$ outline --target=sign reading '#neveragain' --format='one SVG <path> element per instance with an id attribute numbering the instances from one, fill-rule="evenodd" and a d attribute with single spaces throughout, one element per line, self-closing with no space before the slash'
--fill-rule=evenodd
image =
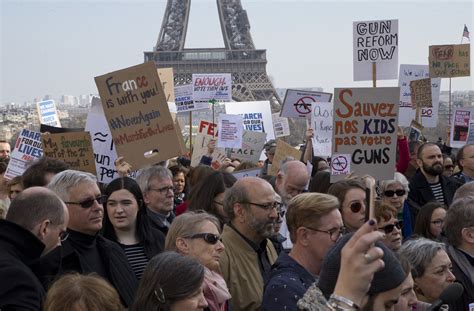
<path id="1" fill-rule="evenodd" d="M 43 152 L 41 142 L 41 133 L 37 132 L 30 131 L 26 129 L 23 129 L 17 139 L 15 145 L 14 149 L 10 156 L 10 160 L 4 176 L 8 181 L 17 176 L 21 176 L 24 172 L 31 161 L 41 158 L 43 156 Z"/>
<path id="2" fill-rule="evenodd" d="M 429 67 L 430 77 L 455 77 L 470 76 L 470 44 L 463 44 L 459 45 L 435 45 L 429 47 Z"/>
<path id="3" fill-rule="evenodd" d="M 400 67 L 399 81 L 400 93 L 399 120 L 399 126 L 410 127 L 412 119 L 415 119 L 415 110 L 412 109 L 412 105 L 410 83 L 411 81 L 425 78 L 429 78 L 429 65 L 412 65 L 402 64 Z M 437 127 L 439 101 L 441 78 L 431 78 L 431 97 L 432 107 L 421 108 L 421 122 L 424 127 L 430 128 Z"/>
<path id="4" fill-rule="evenodd" d="M 353 22 L 353 69 L 354 81 L 364 81 L 373 79 L 373 63 L 376 62 L 376 80 L 396 79 L 398 72 L 398 20 L 378 20 L 376 21 L 367 21 Z"/>
<path id="5" fill-rule="evenodd" d="M 288 89 L 286 93 L 280 116 L 284 117 L 299 118 L 304 118 L 310 120 L 311 118 L 312 104 L 315 102 L 330 102 L 332 97 L 331 93 L 318 92 L 314 91 L 304 91 L 294 90 Z"/>
<path id="6" fill-rule="evenodd" d="M 37 108 L 40 121 L 40 124 L 45 124 L 51 126 L 57 127 L 61 127 L 60 121 L 59 118 L 54 100 L 48 100 L 46 101 L 38 102 L 37 104 Z"/>
<path id="7" fill-rule="evenodd" d="M 95 78 L 109 127 L 111 131 L 118 156 L 122 156 L 134 169 L 138 169 L 148 164 L 156 163 L 179 155 L 180 147 L 177 140 L 175 128 L 154 62 L 149 62 L 103 75 Z"/>
<path id="8" fill-rule="evenodd" d="M 193 96 L 193 101 L 207 101 L 211 100 L 222 101 L 231 101 L 232 97 L 232 78 L 230 73 L 228 74 L 192 74 Z"/>
<path id="9" fill-rule="evenodd" d="M 350 167 L 352 173 L 358 176 L 371 175 L 377 180 L 384 180 L 393 179 L 395 169 L 397 136 L 397 124 L 399 93 L 399 88 L 380 87 L 382 88 L 340 88 L 335 90 L 332 154 L 332 169 L 331 182 L 343 179 L 349 174 L 348 167 Z"/>

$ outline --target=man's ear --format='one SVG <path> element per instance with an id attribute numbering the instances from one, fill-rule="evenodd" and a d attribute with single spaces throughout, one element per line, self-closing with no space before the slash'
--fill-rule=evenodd
<path id="1" fill-rule="evenodd" d="M 41 240 L 43 240 L 47 234 L 50 227 L 51 223 L 49 219 L 46 219 L 41 222 L 35 227 L 35 235 Z"/>
<path id="2" fill-rule="evenodd" d="M 239 203 L 235 203 L 233 207 L 234 215 L 235 213 L 235 218 L 238 222 L 243 223 L 245 220 L 245 216 L 246 210 L 243 204 Z"/>
<path id="3" fill-rule="evenodd" d="M 143 202 L 145 206 L 149 204 L 150 203 L 149 192 L 150 191 L 145 191 L 143 194 Z"/>
<path id="4" fill-rule="evenodd" d="M 469 228 L 463 228 L 461 231 L 461 237 L 463 241 L 465 241 L 469 244 L 474 244 L 474 232 L 473 230 L 469 230 Z"/>
<path id="5" fill-rule="evenodd" d="M 296 241 L 297 241 L 303 246 L 308 246 L 310 242 L 309 237 L 310 233 L 309 230 L 303 227 L 299 227 L 296 231 Z"/>
<path id="6" fill-rule="evenodd" d="M 189 245 L 184 238 L 179 237 L 178 239 L 177 237 L 175 244 L 178 251 L 180 253 L 184 255 L 188 255 L 189 253 Z"/>
<path id="7" fill-rule="evenodd" d="M 421 159 L 417 158 L 416 161 L 417 165 L 420 167 L 424 166 L 423 165 L 423 163 Z"/>

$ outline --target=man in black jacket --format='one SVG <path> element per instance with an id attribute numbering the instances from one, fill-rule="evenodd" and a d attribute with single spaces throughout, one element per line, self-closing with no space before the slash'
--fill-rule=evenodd
<path id="1" fill-rule="evenodd" d="M 23 191 L 12 201 L 5 221 L 0 219 L 0 310 L 41 310 L 42 302 L 45 292 L 43 287 L 31 269 L 31 264 L 36 260 L 61 244 L 61 239 L 67 238 L 66 229 L 68 221 L 68 211 L 62 201 L 51 191 L 45 188 L 33 187 Z"/>
<path id="2" fill-rule="evenodd" d="M 42 280 L 48 282 L 53 277 L 72 271 L 86 274 L 95 273 L 109 281 L 116 289 L 125 305 L 128 306 L 133 302 L 135 293 L 138 283 L 135 275 L 129 264 L 126 256 L 120 247 L 112 241 L 106 239 L 98 233 L 102 226 L 102 221 L 104 212 L 102 204 L 106 202 L 106 197 L 101 195 L 94 175 L 88 173 L 71 170 L 66 170 L 56 175 L 47 187 L 52 190 L 66 203 L 70 216 L 68 227 L 69 238 L 62 246 L 47 256 L 47 260 L 43 260 L 39 270 L 52 272 L 55 268 L 57 275 L 51 274 Z"/>
<path id="3" fill-rule="evenodd" d="M 410 181 L 409 186 L 408 202 L 412 215 L 412 219 L 415 219 L 421 207 L 427 203 L 433 201 L 437 201 L 448 207 L 451 203 L 455 192 L 458 187 L 458 183 L 442 175 L 444 169 L 442 153 L 439 147 L 434 143 L 425 143 L 418 148 L 417 161 L 419 168 L 413 177 Z"/>

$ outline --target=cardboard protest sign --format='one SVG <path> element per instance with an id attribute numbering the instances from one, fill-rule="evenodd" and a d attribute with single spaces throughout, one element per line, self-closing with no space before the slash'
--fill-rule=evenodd
<path id="1" fill-rule="evenodd" d="M 400 67 L 399 81 L 400 93 L 399 120 L 399 125 L 406 127 L 410 126 L 412 120 L 415 119 L 415 112 L 412 107 L 410 84 L 411 81 L 425 78 L 429 78 L 429 65 L 410 65 L 402 64 Z M 429 128 L 437 127 L 441 78 L 431 78 L 431 88 L 432 108 L 421 108 L 420 115 L 423 126 Z"/>
<path id="2" fill-rule="evenodd" d="M 96 175 L 96 168 L 91 138 L 89 132 L 72 132 L 68 133 L 48 134 L 42 134 L 42 143 L 44 154 L 45 156 L 64 161 L 69 165 L 71 169 L 88 172 Z"/>
<path id="3" fill-rule="evenodd" d="M 425 107 L 432 107 L 431 86 L 431 78 L 425 78 L 427 79 L 414 80 L 410 82 L 411 97 L 412 103 L 412 107 L 413 109 Z"/>
<path id="4" fill-rule="evenodd" d="M 398 72 L 398 20 L 376 20 L 374 21 L 363 21 L 353 22 L 353 71 L 354 81 L 364 81 L 373 79 L 373 63 L 376 62 L 376 80 L 396 79 Z"/>
<path id="5" fill-rule="evenodd" d="M 313 103 L 311 118 L 311 127 L 313 130 L 313 136 L 312 141 L 313 149 L 313 153 L 315 156 L 328 157 L 331 155 L 332 147 L 333 116 L 333 104 L 328 102 L 323 102 L 319 103 Z"/>
<path id="6" fill-rule="evenodd" d="M 231 101 L 232 97 L 232 77 L 230 73 L 226 74 L 192 74 L 193 95 L 193 99 L 195 102 L 202 101 L 216 100 L 217 101 Z"/>
<path id="7" fill-rule="evenodd" d="M 177 112 L 194 111 L 194 110 L 207 109 L 209 108 L 209 102 L 193 102 L 193 85 L 189 85 L 175 86 L 175 103 L 177 110 Z"/>
<path id="8" fill-rule="evenodd" d="M 165 94 L 166 100 L 168 102 L 170 102 L 175 101 L 174 88 L 174 79 L 173 68 L 158 68 L 157 70 L 159 77 L 159 79 L 162 85 L 162 88 Z"/>
<path id="9" fill-rule="evenodd" d="M 225 151 L 228 158 L 233 159 L 238 159 L 242 162 L 246 161 L 249 162 L 256 163 L 259 161 L 262 150 L 265 143 L 267 134 L 265 133 L 256 132 L 244 130 L 242 140 L 242 148 L 236 148 L 232 149 L 228 148 Z"/>
<path id="10" fill-rule="evenodd" d="M 284 117 L 279 117 L 279 113 L 276 113 L 272 114 L 272 119 L 274 127 L 275 135 L 276 138 L 288 136 L 290 135 L 290 131 L 289 126 L 288 119 Z"/>
<path id="11" fill-rule="evenodd" d="M 133 168 L 138 169 L 148 164 L 156 163 L 179 155 L 180 149 L 177 141 L 174 125 L 155 65 L 152 61 L 103 75 L 95 78 L 107 120 L 117 151 L 118 156 L 122 156 Z"/>
<path id="12" fill-rule="evenodd" d="M 283 105 L 280 116 L 285 117 L 298 118 L 311 119 L 311 115 L 312 103 L 317 102 L 330 102 L 332 98 L 332 94 L 328 93 L 312 91 L 303 91 L 287 89 Z"/>
<path id="13" fill-rule="evenodd" d="M 469 127 L 472 119 L 474 119 L 474 108 L 456 108 L 454 111 L 453 118 L 451 123 L 452 125 L 450 137 L 450 147 L 455 148 L 459 148 L 463 146 L 467 143 L 468 139 L 469 131 Z"/>
<path id="14" fill-rule="evenodd" d="M 470 76 L 470 44 L 462 44 L 458 45 L 434 45 L 429 47 L 429 69 L 430 77 L 455 77 Z"/>
<path id="15" fill-rule="evenodd" d="M 242 148 L 242 130 L 243 132 L 242 123 L 243 121 L 242 116 L 238 115 L 224 114 L 220 114 L 218 118 L 218 124 L 219 132 L 217 146 L 220 148 Z"/>
<path id="16" fill-rule="evenodd" d="M 271 166 L 269 169 L 268 174 L 274 176 L 276 176 L 280 167 L 281 163 L 285 158 L 290 157 L 294 158 L 295 160 L 299 160 L 301 156 L 301 152 L 293 147 L 282 140 L 278 139 L 275 153 L 273 161 Z"/>
<path id="17" fill-rule="evenodd" d="M 13 150 L 10 156 L 10 160 L 5 172 L 4 177 L 8 180 L 10 180 L 17 176 L 21 176 L 24 172 L 31 161 L 41 158 L 43 155 L 43 151 L 41 143 L 41 133 L 30 131 L 24 128 L 20 133 L 17 139 Z"/>
<path id="18" fill-rule="evenodd" d="M 193 149 L 191 161 L 191 166 L 195 167 L 199 165 L 203 157 L 204 156 L 212 158 L 211 165 L 214 165 L 214 167 L 219 167 L 226 157 L 225 150 L 221 148 L 217 148 L 217 124 L 210 122 L 212 121 L 201 120 L 199 123 L 198 131 L 196 135 L 193 139 Z M 213 151 L 209 154 L 209 150 Z"/>
<path id="19" fill-rule="evenodd" d="M 263 132 L 267 133 L 267 140 L 274 139 L 275 137 L 272 120 L 272 115 L 271 111 L 270 102 L 266 101 L 258 101 L 254 102 L 225 102 L 225 109 L 227 114 L 242 115 L 243 119 L 244 130 L 259 132 Z"/>
<path id="20" fill-rule="evenodd" d="M 243 170 L 235 172 L 232 173 L 232 174 L 237 180 L 241 179 L 245 177 L 258 177 L 260 174 L 261 168 L 252 168 L 254 169 Z"/>
<path id="21" fill-rule="evenodd" d="M 377 180 L 393 179 L 393 174 L 395 170 L 397 135 L 397 124 L 399 93 L 399 88 L 380 87 L 382 88 L 339 88 L 335 89 L 334 113 L 331 168 L 332 168 L 331 182 L 343 179 L 350 173 L 348 167 L 352 173 L 358 176 L 370 175 Z"/>
<path id="22" fill-rule="evenodd" d="M 107 121 L 105 116 L 100 98 L 93 96 L 91 103 L 91 107 L 86 120 L 85 131 L 90 133 L 92 140 L 98 182 L 105 183 L 110 183 L 111 181 L 119 176 L 115 168 L 114 162 L 117 158 L 117 154 L 110 130 L 107 124 Z M 138 171 L 134 169 L 129 176 L 135 178 Z"/>
<path id="23" fill-rule="evenodd" d="M 47 101 L 38 102 L 37 105 L 37 109 L 39 117 L 40 124 L 44 124 L 56 127 L 61 127 L 60 121 L 59 118 L 54 100 L 45 100 Z"/>

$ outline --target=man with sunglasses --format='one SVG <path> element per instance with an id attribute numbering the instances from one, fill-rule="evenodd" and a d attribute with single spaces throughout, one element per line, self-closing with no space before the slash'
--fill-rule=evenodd
<path id="1" fill-rule="evenodd" d="M 275 193 L 270 183 L 262 179 L 253 177 L 246 177 L 239 180 L 225 192 L 224 209 L 231 221 L 223 226 L 222 239 L 226 249 L 220 260 L 220 268 L 232 296 L 230 303 L 232 310 L 259 310 L 262 302 L 264 280 L 277 256 L 275 249 L 269 239 L 275 232 L 275 224 L 277 220 L 279 203 L 275 201 Z"/>
<path id="2" fill-rule="evenodd" d="M 32 263 L 48 253 L 59 245 L 67 237 L 66 228 L 68 221 L 69 215 L 65 205 L 52 191 L 41 187 L 32 187 L 21 192 L 11 203 L 6 219 L 0 221 L 0 310 L 40 310 L 45 294 L 43 286 L 32 271 Z"/>
<path id="3" fill-rule="evenodd" d="M 98 187 L 96 177 L 89 173 L 72 170 L 66 170 L 54 176 L 48 187 L 52 190 L 66 203 L 70 216 L 68 226 L 69 238 L 63 243 L 62 247 L 58 248 L 45 258 L 42 271 L 47 274 L 42 276 L 46 283 L 65 273 L 76 272 L 86 274 L 95 273 L 104 278 L 113 285 L 119 294 L 123 303 L 127 306 L 133 302 L 135 291 L 138 287 L 138 283 L 135 274 L 129 264 L 127 258 L 119 245 L 104 238 L 99 232 L 101 230 L 104 212 L 103 205 L 106 201 L 106 197 L 102 195 Z M 45 269 L 45 264 L 51 269 Z"/>

